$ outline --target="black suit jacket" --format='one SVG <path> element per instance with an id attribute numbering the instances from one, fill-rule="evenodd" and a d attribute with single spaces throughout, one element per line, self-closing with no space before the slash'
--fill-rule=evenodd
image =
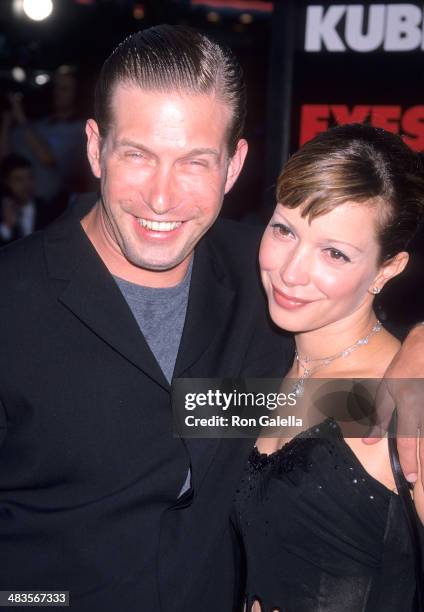
<path id="1" fill-rule="evenodd" d="M 34 198 L 32 201 L 35 208 L 34 231 L 41 229 L 48 223 L 46 216 L 46 204 L 38 198 Z M 24 235 L 21 225 L 18 221 L 12 231 L 10 236 L 7 240 L 0 235 L 0 247 L 4 246 L 16 240 L 21 239 Z M 3 197 L 0 196 L 0 224 L 4 223 L 3 209 L 2 211 L 3 203 Z"/>
<path id="2" fill-rule="evenodd" d="M 182 440 L 172 436 L 169 387 L 118 287 L 85 234 L 79 222 L 95 201 L 83 198 L 49 228 L 0 250 L 0 590 L 70 590 L 72 609 L 81 612 L 231 611 L 236 608 L 237 554 L 229 521 L 232 495 L 253 440 Z M 186 319 L 174 376 L 195 377 L 281 376 L 291 357 L 293 345 L 268 323 L 264 298 L 259 286 L 256 262 L 258 239 L 256 230 L 219 220 L 196 248 Z M 192 488 L 177 499 L 190 464 L 192 471 Z"/>

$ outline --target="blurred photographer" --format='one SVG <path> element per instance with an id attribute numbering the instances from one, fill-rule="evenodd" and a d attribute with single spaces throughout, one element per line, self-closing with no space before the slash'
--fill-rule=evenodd
<path id="1" fill-rule="evenodd" d="M 1 196 L 0 201 L 0 246 L 22 237 L 27 236 L 42 225 L 42 204 L 34 195 L 34 179 L 31 165 L 28 160 L 16 154 L 11 154 L 4 159 L 0 167 Z"/>
<path id="2" fill-rule="evenodd" d="M 75 70 L 68 66 L 62 66 L 54 73 L 52 93 L 52 112 L 46 117 L 33 121 L 28 118 L 25 108 L 23 95 L 19 93 L 8 94 L 8 108 L 3 114 L 0 127 L 0 158 L 4 159 L 9 153 L 16 153 L 25 157 L 31 162 L 34 174 L 35 195 L 43 200 L 54 218 L 66 207 L 70 195 L 84 188 L 85 166 L 84 125 L 77 113 L 77 82 Z"/>

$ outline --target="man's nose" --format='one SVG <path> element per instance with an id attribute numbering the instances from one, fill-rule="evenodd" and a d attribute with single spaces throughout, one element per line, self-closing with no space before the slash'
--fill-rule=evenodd
<path id="1" fill-rule="evenodd" d="M 305 285 L 309 284 L 310 274 L 310 268 L 312 263 L 306 251 L 296 247 L 290 254 L 280 269 L 280 277 L 286 286 Z"/>
<path id="2" fill-rule="evenodd" d="M 172 169 L 159 166 L 151 176 L 144 195 L 145 200 L 150 209 L 157 215 L 162 215 L 173 209 L 176 205 L 174 179 L 172 175 Z"/>

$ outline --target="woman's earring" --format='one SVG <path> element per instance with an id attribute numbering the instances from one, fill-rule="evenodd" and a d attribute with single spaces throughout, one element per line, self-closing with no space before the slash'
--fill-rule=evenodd
<path id="1" fill-rule="evenodd" d="M 380 287 L 379 287 L 376 286 L 371 289 L 371 293 L 377 295 L 375 294 L 379 294 L 381 290 Z"/>

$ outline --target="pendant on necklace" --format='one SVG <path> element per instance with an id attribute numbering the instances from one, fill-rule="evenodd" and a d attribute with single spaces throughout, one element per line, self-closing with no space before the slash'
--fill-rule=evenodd
<path id="1" fill-rule="evenodd" d="M 302 397 L 304 393 L 304 380 L 305 379 L 301 378 L 294 385 L 292 393 L 293 393 L 297 396 L 295 397 Z"/>

